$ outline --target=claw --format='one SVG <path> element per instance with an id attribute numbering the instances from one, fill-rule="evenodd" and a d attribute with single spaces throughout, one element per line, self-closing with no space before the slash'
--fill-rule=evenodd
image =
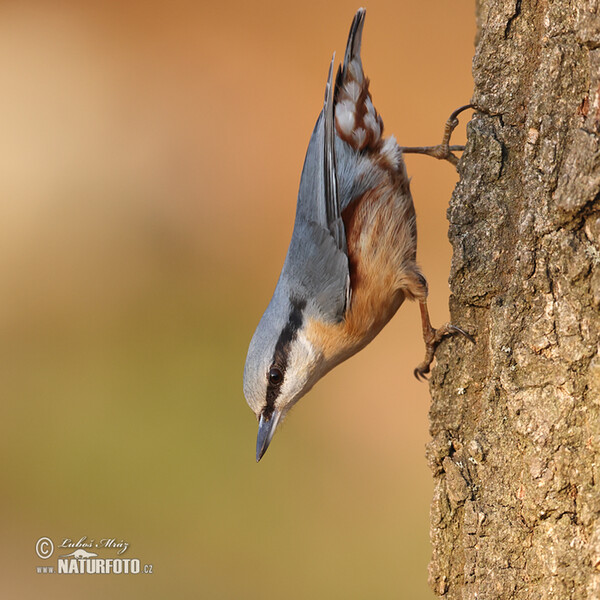
<path id="1" fill-rule="evenodd" d="M 421 365 L 420 365 L 414 369 L 413 373 L 415 377 L 419 382 L 428 381 L 429 378 L 425 376 L 429 371 L 428 365 L 425 371 L 420 370 L 422 369 Z"/>
<path id="2" fill-rule="evenodd" d="M 474 344 L 476 343 L 475 338 L 470 334 L 459 327 L 449 323 L 444 325 L 442 329 L 444 329 L 447 331 L 444 335 L 450 335 L 459 334 L 463 336 L 467 339 Z"/>

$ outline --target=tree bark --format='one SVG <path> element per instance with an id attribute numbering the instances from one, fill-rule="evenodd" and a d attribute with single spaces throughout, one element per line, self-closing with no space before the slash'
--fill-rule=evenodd
<path id="1" fill-rule="evenodd" d="M 431 510 L 432 559 L 430 565 L 430 584 L 437 595 L 451 599 L 600 599 L 600 435 L 600 60 L 600 5 L 598 0 L 477 0 L 478 33 L 473 64 L 475 114 L 468 127 L 468 143 L 459 167 L 460 177 L 448 210 L 453 257 L 450 281 L 452 322 L 476 336 L 476 346 L 456 336 L 440 346 L 432 377 L 431 438 L 427 456 L 436 481 Z"/>

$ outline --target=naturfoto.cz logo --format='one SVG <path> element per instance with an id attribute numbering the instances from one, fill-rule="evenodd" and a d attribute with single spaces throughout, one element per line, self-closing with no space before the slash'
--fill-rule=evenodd
<path id="1" fill-rule="evenodd" d="M 46 574 L 151 574 L 153 570 L 153 564 L 143 564 L 139 558 L 120 557 L 130 548 L 128 542 L 114 538 L 104 538 L 97 540 L 84 536 L 75 541 L 69 538 L 63 538 L 60 544 L 56 545 L 49 537 L 40 537 L 35 544 L 35 551 L 37 556 L 44 560 L 51 559 L 56 548 L 58 553 L 56 565 L 45 565 L 36 567 L 37 573 Z M 117 556 L 101 556 L 93 550 L 108 552 Z"/>

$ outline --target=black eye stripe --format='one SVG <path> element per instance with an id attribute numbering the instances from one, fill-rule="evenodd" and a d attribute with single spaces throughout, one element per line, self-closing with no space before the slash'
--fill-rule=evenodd
<path id="1" fill-rule="evenodd" d="M 288 361 L 289 350 L 291 345 L 303 323 L 303 311 L 306 306 L 306 300 L 298 300 L 290 299 L 291 309 L 288 322 L 282 330 L 275 347 L 273 358 L 269 372 L 267 374 L 266 406 L 263 411 L 263 415 L 267 420 L 272 414 L 275 407 L 275 400 L 279 395 L 282 384 L 285 378 L 285 373 Z M 281 380 L 277 383 L 271 382 L 270 374 L 273 369 L 278 369 L 281 373 Z"/>

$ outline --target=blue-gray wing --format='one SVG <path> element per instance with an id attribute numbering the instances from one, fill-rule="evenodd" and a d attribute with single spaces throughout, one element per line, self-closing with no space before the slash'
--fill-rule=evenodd
<path id="1" fill-rule="evenodd" d="M 346 238 L 341 213 L 342 209 L 338 179 L 336 153 L 339 148 L 339 139 L 336 145 L 336 139 L 334 119 L 334 102 L 333 57 L 330 65 L 326 87 L 324 105 L 313 132 L 306 155 L 300 185 L 296 218 L 315 222 L 330 232 L 339 250 L 347 254 Z"/>
<path id="2" fill-rule="evenodd" d="M 333 59 L 331 60 L 326 88 L 324 106 L 310 140 L 301 179 L 294 230 L 282 275 L 282 283 L 289 285 L 290 293 L 299 294 L 324 318 L 335 321 L 342 319 L 350 297 L 350 282 L 345 229 L 343 223 L 337 172 L 334 115 Z"/>
<path id="3" fill-rule="evenodd" d="M 299 289 L 307 301 L 315 299 L 316 307 L 323 317 L 335 320 L 342 319 L 351 297 L 347 241 L 342 212 L 351 202 L 376 184 L 378 173 L 366 155 L 342 140 L 337 133 L 335 123 L 336 88 L 333 78 L 333 58 L 329 70 L 325 93 L 324 104 L 311 137 L 305 160 L 300 183 L 294 232 L 282 274 L 282 282 L 288 285 L 290 294 Z M 353 61 L 360 60 L 360 41 L 364 16 L 364 9 L 357 13 L 351 28 L 343 68 L 338 70 L 336 81 L 342 81 L 344 69 Z"/>
<path id="4" fill-rule="evenodd" d="M 293 234 L 279 284 L 286 289 L 288 297 L 296 301 L 306 301 L 308 312 L 319 316 L 321 320 L 337 322 L 343 319 L 349 301 L 350 281 L 347 255 L 338 248 L 335 240 L 330 231 L 311 221 L 296 220 Z"/>

